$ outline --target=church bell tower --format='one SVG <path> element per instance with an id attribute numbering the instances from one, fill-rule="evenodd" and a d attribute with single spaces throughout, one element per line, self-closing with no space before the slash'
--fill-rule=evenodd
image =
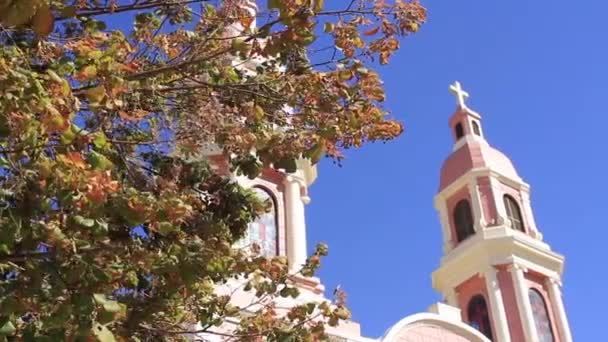
<path id="1" fill-rule="evenodd" d="M 508 157 L 490 145 L 485 138 L 480 115 L 468 107 L 465 101 L 469 96 L 457 81 L 449 89 L 457 96 L 457 109 L 448 122 L 454 139 L 453 151 L 442 166 L 439 189 L 435 199 L 435 205 L 440 217 L 443 234 L 444 254 L 439 267 L 433 274 L 433 285 L 443 296 L 447 304 L 461 309 L 462 319 L 481 332 L 489 339 L 496 342 L 571 342 L 572 338 L 561 294 L 561 279 L 565 257 L 551 250 L 550 246 L 544 242 L 535 222 L 530 200 L 530 186 L 522 180 Z"/>

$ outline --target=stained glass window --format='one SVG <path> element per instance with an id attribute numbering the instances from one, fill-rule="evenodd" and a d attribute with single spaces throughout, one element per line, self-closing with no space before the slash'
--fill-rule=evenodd
<path id="1" fill-rule="evenodd" d="M 456 230 L 457 240 L 459 243 L 475 233 L 472 214 L 469 202 L 466 200 L 462 200 L 455 206 L 453 217 Z"/>
<path id="2" fill-rule="evenodd" d="M 256 187 L 254 189 L 257 195 L 261 200 L 269 202 L 271 206 L 268 212 L 264 213 L 254 221 L 249 224 L 247 234 L 235 244 L 235 248 L 246 248 L 252 246 L 254 243 L 260 246 L 262 255 L 268 257 L 276 256 L 278 248 L 277 243 L 278 232 L 277 225 L 277 218 L 275 202 L 273 198 L 266 190 Z"/>
<path id="3" fill-rule="evenodd" d="M 532 309 L 535 324 L 539 340 L 539 342 L 554 342 L 554 337 L 548 312 L 547 308 L 546 303 L 542 295 L 538 290 L 534 289 L 529 289 L 529 297 Z"/>
<path id="4" fill-rule="evenodd" d="M 521 211 L 517 202 L 514 198 L 508 195 L 504 195 L 503 199 L 507 214 L 508 218 L 511 222 L 512 228 L 524 232 L 524 226 Z"/>
<path id="5" fill-rule="evenodd" d="M 489 339 L 492 340 L 492 331 L 488 309 L 485 299 L 482 295 L 475 295 L 470 301 L 467 309 L 468 321 L 471 326 L 480 332 Z"/>

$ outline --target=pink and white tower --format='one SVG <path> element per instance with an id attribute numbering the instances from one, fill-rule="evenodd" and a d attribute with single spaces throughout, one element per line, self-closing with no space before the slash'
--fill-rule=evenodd
<path id="1" fill-rule="evenodd" d="M 468 95 L 457 82 L 449 88 L 457 97 L 457 110 L 448 122 L 454 139 L 453 151 L 442 166 L 438 193 L 435 198 L 435 205 L 440 217 L 444 240 L 444 253 L 440 266 L 433 274 L 433 285 L 443 296 L 447 304 L 461 309 L 462 319 L 494 342 L 571 342 L 572 338 L 560 289 L 564 260 L 563 256 L 552 251 L 549 245 L 542 241 L 542 235 L 537 229 L 530 201 L 530 186 L 522 180 L 508 157 L 488 144 L 485 138 L 480 115 L 468 107 L 465 102 Z"/>

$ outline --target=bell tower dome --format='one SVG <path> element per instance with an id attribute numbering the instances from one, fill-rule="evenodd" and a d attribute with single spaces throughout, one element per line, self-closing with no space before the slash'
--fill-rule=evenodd
<path id="1" fill-rule="evenodd" d="M 435 198 L 435 206 L 439 214 L 443 235 L 444 254 L 439 267 L 433 274 L 433 287 L 441 293 L 448 304 L 460 308 L 463 320 L 480 331 L 492 341 L 505 342 L 571 342 L 572 338 L 561 295 L 560 287 L 564 261 L 564 256 L 556 253 L 544 242 L 535 222 L 530 200 L 530 186 L 522 180 L 510 159 L 489 144 L 483 131 L 481 115 L 469 108 L 466 103 L 469 94 L 463 90 L 459 82 L 455 82 L 449 89 L 457 97 L 457 109 L 448 122 L 454 141 L 453 151 L 442 165 L 438 192 Z"/>

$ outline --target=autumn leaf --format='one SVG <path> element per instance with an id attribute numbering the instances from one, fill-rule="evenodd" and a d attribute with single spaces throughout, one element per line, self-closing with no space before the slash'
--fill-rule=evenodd
<path id="1" fill-rule="evenodd" d="M 417 1 L 361 1 L 351 8 L 335 3 L 325 12 L 325 0 L 267 1 L 268 10 L 256 28 L 253 0 L 206 2 L 200 8 L 187 1 L 83 0 L 0 0 L 0 22 L 5 43 L 0 53 L 0 126 L 1 150 L 0 199 L 7 203 L 0 238 L 0 253 L 13 263 L 2 264 L 0 281 L 20 291 L 0 298 L 0 335 L 23 341 L 33 337 L 95 341 L 182 341 L 182 334 L 167 334 L 196 325 L 230 327 L 225 332 L 227 340 L 257 335 L 280 341 L 326 341 L 325 327 L 351 317 L 341 295 L 332 302 L 310 302 L 301 296 L 293 277 L 314 277 L 328 248 L 317 248 L 296 276 L 284 251 L 275 256 L 260 240 L 236 249 L 251 225 L 270 203 L 261 201 L 239 175 L 275 184 L 278 198 L 288 175 L 328 157 L 340 163 L 347 149 L 359 148 L 369 142 L 391 140 L 403 133 L 403 124 L 391 120 L 377 63 L 388 64 L 399 48 L 401 39 L 419 31 L 426 19 L 426 9 Z M 254 301 L 272 302 L 296 296 L 301 305 L 279 310 L 271 305 L 246 313 L 214 288 L 245 276 L 248 281 L 245 288 Z"/>
<path id="2" fill-rule="evenodd" d="M 378 26 L 374 28 L 363 32 L 363 35 L 368 36 L 372 36 L 379 32 L 380 27 Z"/>
<path id="3" fill-rule="evenodd" d="M 54 16 L 47 3 L 46 2 L 42 2 L 36 12 L 32 19 L 32 28 L 38 35 L 43 36 L 47 36 L 53 31 L 54 25 Z"/>
<path id="4" fill-rule="evenodd" d="M 106 92 L 104 87 L 99 85 L 85 90 L 84 93 L 88 101 L 92 103 L 97 104 L 101 102 L 106 96 Z"/>
<path id="5" fill-rule="evenodd" d="M 71 167 L 75 167 L 81 169 L 86 169 L 87 165 L 84 159 L 80 153 L 76 152 L 70 152 L 66 154 L 62 154 L 57 156 L 57 160 L 58 160 L 64 164 Z"/>

